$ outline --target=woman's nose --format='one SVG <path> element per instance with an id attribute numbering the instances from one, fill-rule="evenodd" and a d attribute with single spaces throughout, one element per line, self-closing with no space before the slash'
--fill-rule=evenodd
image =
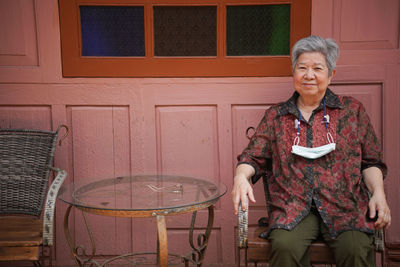
<path id="1" fill-rule="evenodd" d="M 311 68 L 307 68 L 305 72 L 305 78 L 309 79 L 313 79 L 314 77 L 314 73 L 312 69 Z"/>

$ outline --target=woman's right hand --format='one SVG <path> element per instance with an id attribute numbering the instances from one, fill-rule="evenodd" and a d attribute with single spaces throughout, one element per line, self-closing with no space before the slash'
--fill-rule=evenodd
<path id="1" fill-rule="evenodd" d="M 254 197 L 253 190 L 249 182 L 249 177 L 253 176 L 255 172 L 254 168 L 250 165 L 242 164 L 237 167 L 236 172 L 234 179 L 234 183 L 232 191 L 232 198 L 234 206 L 234 210 L 235 214 L 238 214 L 239 209 L 239 205 L 241 202 L 241 208 L 244 212 L 246 209 L 246 203 L 249 198 L 251 202 L 256 202 Z"/>

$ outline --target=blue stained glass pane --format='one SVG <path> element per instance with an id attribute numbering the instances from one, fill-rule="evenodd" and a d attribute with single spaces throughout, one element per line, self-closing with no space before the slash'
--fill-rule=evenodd
<path id="1" fill-rule="evenodd" d="M 81 31 L 82 35 L 82 56 L 110 56 L 114 57 L 145 56 L 144 29 L 144 6 L 80 6 Z"/>

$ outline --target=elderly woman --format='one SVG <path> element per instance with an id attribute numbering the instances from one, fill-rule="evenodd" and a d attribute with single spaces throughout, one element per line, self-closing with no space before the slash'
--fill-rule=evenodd
<path id="1" fill-rule="evenodd" d="M 292 49 L 293 78 L 295 92 L 286 102 L 275 105 L 267 110 L 248 146 L 238 157 L 238 163 L 235 174 L 232 194 L 235 212 L 240 208 L 244 210 L 247 197 L 254 203 L 255 199 L 249 180 L 255 183 L 260 177 L 264 177 L 267 184 L 269 227 L 265 235 L 271 243 L 270 265 L 279 267 L 302 266 L 309 266 L 308 245 L 320 235 L 333 250 L 337 266 L 374 266 L 373 232 L 377 229 L 389 226 L 391 221 L 390 211 L 384 194 L 383 178 L 386 173 L 386 166 L 382 161 L 380 146 L 368 116 L 362 104 L 354 98 L 336 95 L 328 87 L 334 75 L 339 49 L 335 41 L 315 36 L 310 36 L 297 42 Z M 372 195 L 369 199 L 368 192 Z"/>

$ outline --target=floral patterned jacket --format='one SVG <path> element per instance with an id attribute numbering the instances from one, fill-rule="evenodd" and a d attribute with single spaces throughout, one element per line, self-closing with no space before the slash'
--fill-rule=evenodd
<path id="1" fill-rule="evenodd" d="M 253 183 L 263 176 L 267 184 L 266 193 L 269 217 L 269 228 L 268 233 L 273 229 L 278 228 L 291 230 L 309 213 L 313 200 L 333 239 L 345 230 L 357 230 L 369 233 L 374 233 L 374 223 L 367 218 L 368 204 L 367 188 L 362 177 L 362 170 L 372 166 L 380 168 L 385 176 L 387 171 L 386 166 L 382 161 L 382 156 L 380 145 L 363 105 L 352 97 L 340 96 L 336 95 L 328 88 L 325 94 L 326 109 L 330 119 L 329 130 L 336 144 L 336 149 L 325 156 L 312 160 L 295 155 L 290 152 L 297 133 L 294 120 L 298 118 L 298 110 L 296 106 L 297 92 L 287 101 L 269 108 L 266 112 L 249 144 L 238 157 L 238 164 L 249 164 L 255 168 L 256 173 L 252 178 Z M 311 115 L 309 122 L 301 119 L 300 146 L 315 147 L 327 144 L 327 130 L 323 122 L 324 108 L 322 103 Z"/>

